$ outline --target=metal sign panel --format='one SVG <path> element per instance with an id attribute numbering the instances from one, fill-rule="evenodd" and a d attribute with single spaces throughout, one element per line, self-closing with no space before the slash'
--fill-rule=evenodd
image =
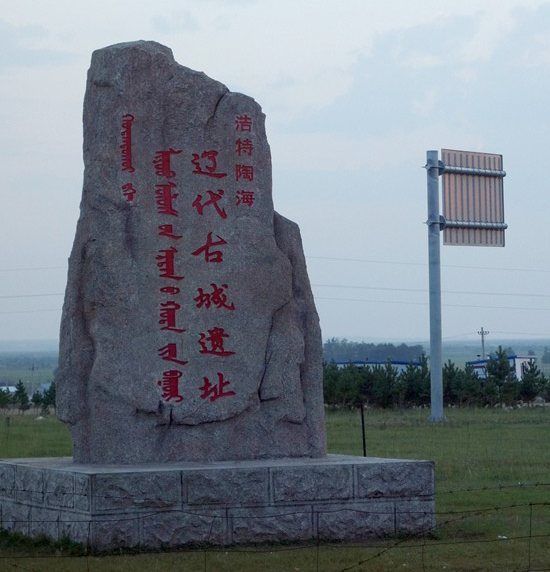
<path id="1" fill-rule="evenodd" d="M 443 241 L 445 245 L 496 246 L 504 247 L 505 239 L 504 232 L 507 227 L 504 221 L 503 186 L 504 173 L 501 155 L 442 149 L 443 194 L 442 199 L 443 215 L 446 220 Z"/>

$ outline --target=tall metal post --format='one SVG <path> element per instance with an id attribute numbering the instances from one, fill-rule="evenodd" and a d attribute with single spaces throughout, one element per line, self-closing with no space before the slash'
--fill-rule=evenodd
<path id="1" fill-rule="evenodd" d="M 429 284 L 430 330 L 430 357 L 431 379 L 431 412 L 430 421 L 446 421 L 443 411 L 442 355 L 441 287 L 440 266 L 440 242 L 441 220 L 439 209 L 439 180 L 440 168 L 437 151 L 427 151 L 427 178 L 428 228 Z"/>
<path id="2" fill-rule="evenodd" d="M 478 333 L 481 337 L 481 348 L 482 346 L 481 355 L 481 359 L 486 359 L 485 348 L 485 336 L 489 334 L 491 332 L 485 331 L 482 326 L 480 331 L 478 331 Z"/>

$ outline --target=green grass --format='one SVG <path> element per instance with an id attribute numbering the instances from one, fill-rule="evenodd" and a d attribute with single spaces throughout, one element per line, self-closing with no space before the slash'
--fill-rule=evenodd
<path id="1" fill-rule="evenodd" d="M 337 572 L 349 567 L 356 571 L 394 572 L 400 570 L 505 571 L 550 568 L 550 407 L 512 410 L 446 410 L 448 423 L 427 424 L 428 410 L 384 411 L 366 411 L 368 456 L 391 458 L 432 459 L 436 466 L 437 531 L 429 537 L 421 538 L 373 540 L 359 545 L 299 545 L 197 550 L 177 552 L 75 557 L 58 547 L 46 551 L 36 546 L 14 546 L 8 541 L 0 542 L 0 570 L 34 570 L 42 572 L 84 571 L 89 572 L 169 572 L 176 571 L 239 572 L 243 571 L 280 572 Z M 11 414 L 8 427 L 5 417 L 0 417 L 0 457 L 59 456 L 70 454 L 70 442 L 66 427 L 52 416 L 38 422 L 30 415 Z M 362 455 L 361 425 L 359 412 L 327 413 L 327 428 L 330 452 Z"/>
<path id="2" fill-rule="evenodd" d="M 43 416 L 33 409 L 25 414 L 21 414 L 16 410 L 0 415 L 0 458 L 50 457 L 63 456 L 68 456 L 72 454 L 71 442 L 67 427 L 52 414 Z"/>

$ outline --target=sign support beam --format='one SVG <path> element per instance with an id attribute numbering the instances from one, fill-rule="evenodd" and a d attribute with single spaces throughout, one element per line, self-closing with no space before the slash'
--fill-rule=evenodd
<path id="1" fill-rule="evenodd" d="M 431 402 L 431 414 L 429 421 L 433 422 L 446 421 L 443 411 L 442 355 L 441 286 L 440 257 L 440 232 L 444 224 L 439 212 L 439 178 L 441 166 L 438 159 L 438 151 L 427 151 L 427 161 L 426 168 L 427 172 L 428 234 L 429 278 L 430 335 Z"/>

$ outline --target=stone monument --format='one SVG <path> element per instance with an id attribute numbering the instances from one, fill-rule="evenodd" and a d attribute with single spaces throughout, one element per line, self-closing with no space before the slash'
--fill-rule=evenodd
<path id="1" fill-rule="evenodd" d="M 88 78 L 84 109 L 84 189 L 75 241 L 69 264 L 69 275 L 61 328 L 60 361 L 57 377 L 58 415 L 71 426 L 75 462 L 122 463 L 178 461 L 210 461 L 288 457 L 319 457 L 326 454 L 322 384 L 322 349 L 321 336 L 297 226 L 274 212 L 271 185 L 271 161 L 261 108 L 251 97 L 231 92 L 217 81 L 175 63 L 170 49 L 153 42 L 119 44 L 94 53 Z"/>
<path id="2" fill-rule="evenodd" d="M 69 264 L 69 274 L 61 327 L 60 362 L 57 375 L 58 415 L 71 426 L 74 458 L 0 460 L 0 526 L 34 536 L 68 537 L 97 549 L 138 546 L 159 547 L 202 543 L 219 544 L 316 539 L 353 540 L 371 535 L 428 532 L 434 525 L 434 475 L 432 462 L 327 455 L 324 423 L 321 336 L 297 226 L 274 211 L 271 188 L 271 161 L 261 108 L 251 97 L 229 91 L 224 85 L 176 63 L 169 49 L 154 42 L 141 41 L 114 45 L 94 52 L 88 78 L 84 109 L 84 184 L 79 222 Z"/>

